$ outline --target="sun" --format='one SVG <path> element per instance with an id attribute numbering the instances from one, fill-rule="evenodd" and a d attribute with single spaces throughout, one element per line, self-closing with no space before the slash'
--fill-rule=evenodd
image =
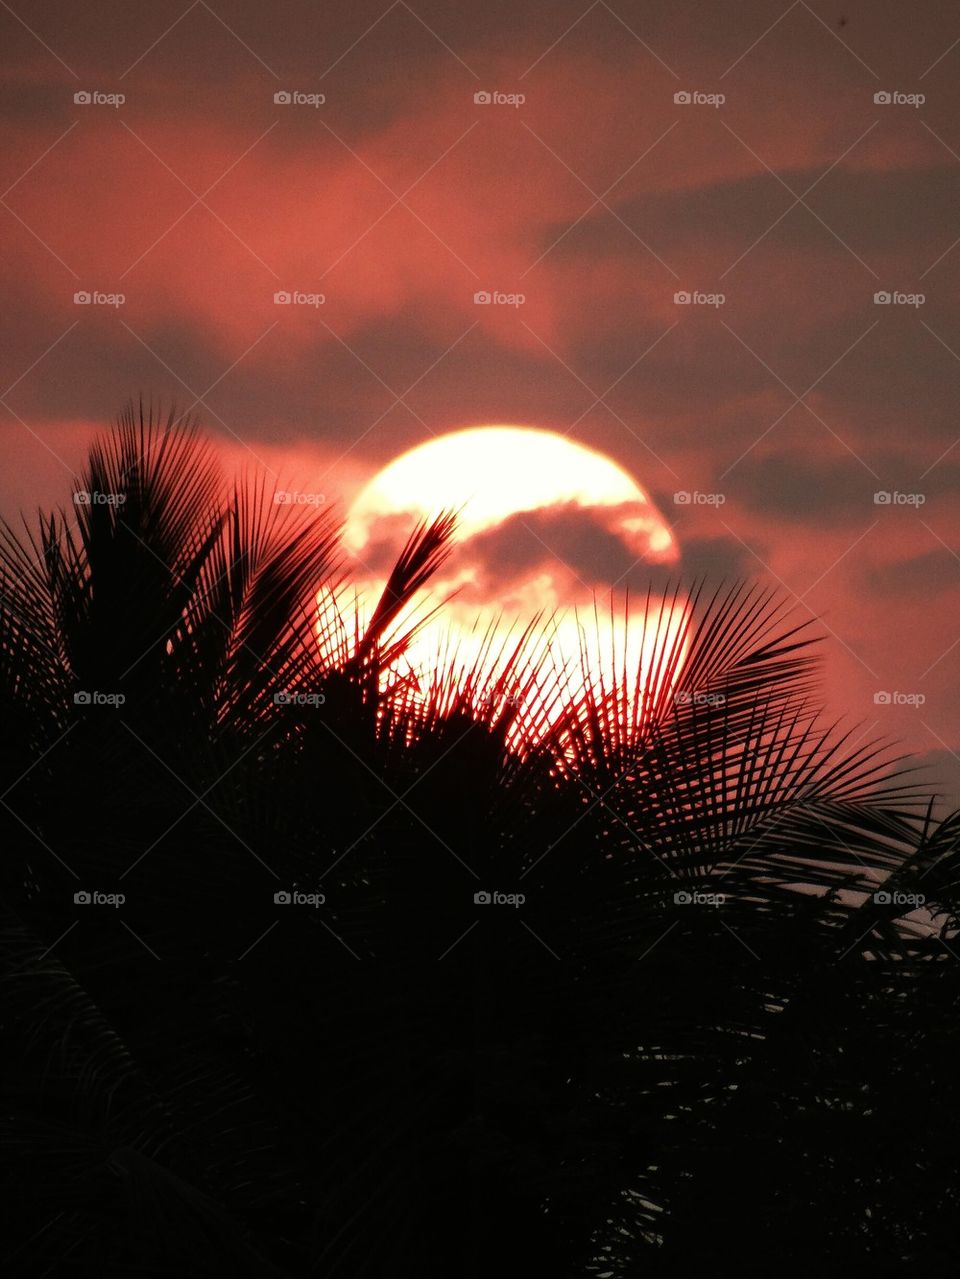
<path id="1" fill-rule="evenodd" d="M 584 663 L 600 677 L 636 679 L 639 669 L 653 661 L 652 645 L 665 639 L 643 633 L 650 583 L 662 582 L 679 558 L 679 548 L 668 524 L 637 480 L 607 456 L 553 431 L 512 425 L 484 425 L 450 432 L 418 445 L 388 463 L 360 491 L 347 513 L 343 539 L 363 607 L 368 614 L 379 595 L 392 560 L 415 524 L 452 508 L 459 512 L 456 548 L 430 588 L 407 612 L 404 622 L 446 599 L 444 607 L 421 629 L 406 656 L 415 677 L 422 678 L 453 653 L 463 670 L 482 659 L 495 674 L 498 640 L 508 652 L 508 640 L 538 615 L 542 620 L 548 662 L 576 683 Z"/>

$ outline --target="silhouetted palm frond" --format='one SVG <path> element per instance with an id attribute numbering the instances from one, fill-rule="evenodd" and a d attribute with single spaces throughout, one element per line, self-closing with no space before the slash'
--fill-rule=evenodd
<path id="1" fill-rule="evenodd" d="M 788 1273 L 852 1274 L 893 1258 L 942 1263 L 954 1247 L 955 1056 L 958 818 L 937 824 L 903 760 L 824 719 L 817 696 L 816 628 L 799 624 L 776 594 L 753 587 L 674 586 L 582 622 L 581 662 L 560 655 L 555 617 L 444 639 L 435 662 L 418 669 L 410 642 L 433 611 L 414 602 L 448 554 L 456 526 L 449 512 L 414 528 L 367 620 L 342 579 L 334 515 L 284 504 L 255 476 L 227 486 L 194 426 L 137 409 L 93 449 L 83 480 L 91 499 L 0 538 L 0 699 L 9 727 L 2 746 L 3 920 L 0 935 L 7 1135 L 19 1174 L 4 1185 L 19 1222 L 8 1237 L 12 1267 L 68 1274 L 603 1275 L 744 1274 L 755 1255 L 775 1255 Z M 73 904 L 78 889 L 122 893 L 123 905 Z"/>

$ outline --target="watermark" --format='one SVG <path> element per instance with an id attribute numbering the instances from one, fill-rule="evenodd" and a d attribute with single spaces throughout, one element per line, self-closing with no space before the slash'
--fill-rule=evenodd
<path id="1" fill-rule="evenodd" d="M 74 492 L 73 497 L 74 504 L 80 506 L 123 506 L 127 499 L 127 495 L 123 493 L 106 493 L 98 491 L 79 490 Z"/>
<path id="2" fill-rule="evenodd" d="M 696 290 L 692 291 L 681 290 L 674 293 L 673 300 L 675 305 L 703 305 L 718 308 L 725 304 L 726 296 L 722 293 L 708 293 Z"/>
<path id="3" fill-rule="evenodd" d="M 273 895 L 273 902 L 278 905 L 303 905 L 317 908 L 326 903 L 326 896 L 321 893 L 305 893 L 295 889 L 276 891 Z"/>
<path id="4" fill-rule="evenodd" d="M 323 705 L 326 700 L 324 693 L 297 693 L 284 691 L 273 694 L 273 704 L 279 706 L 310 706 L 317 707 Z"/>
<path id="5" fill-rule="evenodd" d="M 73 694 L 73 704 L 79 706 L 105 706 L 118 707 L 124 705 L 127 699 L 123 693 L 108 693 L 97 691 L 80 690 Z"/>
<path id="6" fill-rule="evenodd" d="M 874 304 L 879 305 L 890 305 L 909 306 L 915 309 L 925 304 L 926 295 L 922 293 L 907 293 L 899 291 L 887 291 L 883 290 L 875 292 L 873 296 Z"/>
<path id="7" fill-rule="evenodd" d="M 926 501 L 926 495 L 919 493 L 907 493 L 896 491 L 877 491 L 873 496 L 874 505 L 907 506 L 913 506 L 918 507 L 924 505 Z"/>
<path id="8" fill-rule="evenodd" d="M 925 694 L 919 693 L 881 690 L 874 693 L 873 702 L 877 705 L 897 705 L 920 706 L 924 705 L 927 699 Z"/>
<path id="9" fill-rule="evenodd" d="M 493 715 L 499 706 L 503 709 L 516 709 L 523 705 L 525 698 L 516 693 L 497 695 L 490 694 L 485 695 L 476 702 L 476 708 L 479 713 Z"/>
<path id="10" fill-rule="evenodd" d="M 721 493 L 708 493 L 697 491 L 676 491 L 673 496 L 674 503 L 678 505 L 690 505 L 723 506 L 727 500 L 725 495 Z"/>
<path id="11" fill-rule="evenodd" d="M 325 495 L 321 493 L 279 490 L 274 494 L 274 503 L 280 505 L 309 505 L 320 506 L 325 504 L 326 500 Z"/>
<path id="12" fill-rule="evenodd" d="M 478 105 L 504 105 L 518 108 L 526 102 L 526 96 L 521 93 L 505 93 L 498 91 L 476 91 L 473 96 L 474 103 Z"/>
<path id="13" fill-rule="evenodd" d="M 927 898 L 922 894 L 881 890 L 872 894 L 872 901 L 878 905 L 889 905 L 917 907 L 923 906 Z"/>
<path id="14" fill-rule="evenodd" d="M 523 305 L 527 299 L 523 293 L 508 293 L 500 291 L 488 291 L 482 290 L 474 293 L 473 300 L 475 305 L 491 305 L 510 306 L 517 308 Z"/>
<path id="15" fill-rule="evenodd" d="M 727 897 L 721 893 L 709 893 L 696 890 L 691 891 L 681 890 L 673 893 L 673 904 L 678 905 L 706 905 L 716 907 L 724 905 Z"/>
<path id="16" fill-rule="evenodd" d="M 124 904 L 127 898 L 121 893 L 107 893 L 96 890 L 91 891 L 81 890 L 73 893 L 73 900 L 76 905 L 84 905 L 109 906 L 116 909 Z"/>
<path id="17" fill-rule="evenodd" d="M 905 105 L 918 108 L 926 102 L 926 96 L 921 93 L 904 93 L 900 91 L 878 91 L 873 94 L 873 102 L 877 105 Z"/>
<path id="18" fill-rule="evenodd" d="M 74 293 L 73 300 L 75 305 L 90 305 L 111 306 L 116 309 L 125 304 L 126 298 L 124 293 L 108 293 L 96 290 L 92 291 L 81 290 Z"/>
<path id="19" fill-rule="evenodd" d="M 478 905 L 505 905 L 517 908 L 525 903 L 526 898 L 524 894 L 516 893 L 506 893 L 495 891 L 479 891 L 473 894 L 473 902 Z"/>
<path id="20" fill-rule="evenodd" d="M 722 93 L 706 93 L 699 91 L 678 91 L 673 94 L 673 101 L 675 105 L 703 105 L 718 108 L 726 102 L 726 96 Z"/>
<path id="21" fill-rule="evenodd" d="M 325 103 L 327 97 L 322 93 L 307 93 L 300 91 L 278 91 L 273 94 L 273 102 L 277 105 L 285 105 L 308 106 L 317 108 Z"/>
<path id="22" fill-rule="evenodd" d="M 319 307 L 325 304 L 326 299 L 324 294 L 320 293 L 305 292 L 296 290 L 291 291 L 282 290 L 273 292 L 273 300 L 275 305 L 287 305 Z"/>
<path id="23" fill-rule="evenodd" d="M 721 706 L 726 704 L 726 695 L 716 692 L 706 692 L 683 690 L 676 690 L 673 695 L 675 703 L 679 705 L 710 706 Z"/>
<path id="24" fill-rule="evenodd" d="M 79 105 L 101 105 L 110 106 L 116 109 L 125 103 L 126 99 L 125 95 L 121 93 L 107 93 L 100 91 L 78 91 L 73 94 L 73 103 Z"/>

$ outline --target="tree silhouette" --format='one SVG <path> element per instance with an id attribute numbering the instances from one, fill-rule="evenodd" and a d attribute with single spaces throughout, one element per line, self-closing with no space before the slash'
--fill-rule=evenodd
<path id="1" fill-rule="evenodd" d="M 366 625 L 350 612 L 332 516 L 278 504 L 260 479 L 226 486 L 196 426 L 137 410 L 93 446 L 75 505 L 5 534 L 0 552 L 0 692 L 7 729 L 2 740 L 2 978 L 9 1273 L 81 1275 L 605 1275 L 744 1274 L 760 1258 L 788 1274 L 876 1274 L 952 1256 L 956 1246 L 955 954 L 960 817 L 936 824 L 904 761 L 822 724 L 813 634 L 773 595 L 754 587 L 695 587 L 645 604 L 655 658 L 644 672 L 558 669 L 543 642 L 550 620 L 536 619 L 504 647 L 493 635 L 473 666 L 444 662 L 410 679 L 406 607 L 442 561 L 456 528 L 451 514 L 413 530 Z M 923 895 L 922 918 L 902 898 Z"/>

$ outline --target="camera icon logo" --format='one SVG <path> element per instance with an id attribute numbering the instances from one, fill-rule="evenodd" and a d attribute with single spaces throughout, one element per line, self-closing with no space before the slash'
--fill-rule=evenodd
<path id="1" fill-rule="evenodd" d="M 92 100 L 91 93 L 87 91 L 78 91 L 74 93 L 73 98 L 74 103 L 80 105 L 85 105 L 90 104 Z"/>
<path id="2" fill-rule="evenodd" d="M 673 496 L 674 503 L 680 505 L 691 504 L 691 494 L 687 491 L 676 491 Z"/>
<path id="3" fill-rule="evenodd" d="M 874 504 L 879 505 L 887 505 L 892 503 L 892 494 L 888 491 L 879 491 L 874 494 Z"/>
<path id="4" fill-rule="evenodd" d="M 674 904 L 690 904 L 692 900 L 692 897 L 690 893 L 686 891 L 679 891 L 673 894 L 673 900 Z"/>
<path id="5" fill-rule="evenodd" d="M 76 891 L 73 896 L 73 900 L 75 904 L 91 904 L 91 894 L 86 891 Z"/>
<path id="6" fill-rule="evenodd" d="M 273 898 L 275 904 L 279 904 L 286 905 L 291 903 L 291 895 L 288 891 L 282 890 L 274 893 Z"/>
<path id="7" fill-rule="evenodd" d="M 486 91 L 479 91 L 474 93 L 473 99 L 475 104 L 482 105 L 489 105 L 492 101 L 492 97 L 490 92 Z"/>
<path id="8" fill-rule="evenodd" d="M 892 101 L 892 94 L 888 91 L 879 91 L 874 93 L 873 98 L 874 103 L 878 105 L 889 105 Z"/>
<path id="9" fill-rule="evenodd" d="M 486 891 L 479 891 L 474 894 L 473 899 L 475 904 L 485 905 L 491 903 L 491 894 Z"/>
<path id="10" fill-rule="evenodd" d="M 474 293 L 473 298 L 474 304 L 479 305 L 490 305 L 492 302 L 492 295 L 486 291 L 479 291 Z"/>
<path id="11" fill-rule="evenodd" d="M 876 904 L 887 905 L 891 903 L 891 895 L 889 892 L 881 890 L 874 894 L 874 900 Z"/>
<path id="12" fill-rule="evenodd" d="M 674 103 L 678 105 L 687 105 L 691 103 L 691 93 L 688 91 L 678 91 L 674 93 L 673 98 Z"/>
<path id="13" fill-rule="evenodd" d="M 273 297 L 274 304 L 281 305 L 290 305 L 292 302 L 292 297 L 289 291 L 275 291 Z"/>
<path id="14" fill-rule="evenodd" d="M 892 302 L 892 296 L 890 292 L 884 291 L 879 291 L 874 294 L 874 303 L 878 305 L 890 305 Z"/>
<path id="15" fill-rule="evenodd" d="M 92 704 L 92 696 L 90 692 L 86 691 L 79 691 L 74 693 L 73 698 L 74 705 L 86 706 Z"/>
<path id="16" fill-rule="evenodd" d="M 73 297 L 74 304 L 81 305 L 88 305 L 92 304 L 92 294 L 87 291 L 76 291 Z"/>
<path id="17" fill-rule="evenodd" d="M 278 105 L 289 105 L 292 101 L 292 94 L 288 91 L 278 91 L 274 93 L 273 98 L 274 103 Z"/>
<path id="18" fill-rule="evenodd" d="M 692 295 L 687 291 L 679 291 L 674 293 L 674 303 L 678 305 L 687 305 L 692 303 Z"/>
<path id="19" fill-rule="evenodd" d="M 875 705 L 890 705 L 892 701 L 891 694 L 887 691 L 879 691 L 874 694 L 873 700 Z"/>

